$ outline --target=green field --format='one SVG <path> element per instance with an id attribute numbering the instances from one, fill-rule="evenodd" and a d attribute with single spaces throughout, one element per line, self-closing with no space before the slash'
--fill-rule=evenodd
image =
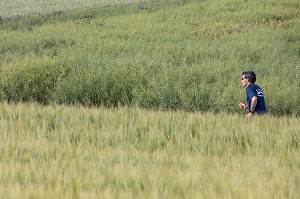
<path id="1" fill-rule="evenodd" d="M 142 2 L 138 0 L 71 0 L 73 1 L 67 0 L 54 0 L 50 1 L 38 0 L 2 0 L 0 3 L 0 9 L 1 17 L 5 18 L 14 17 L 19 16 L 17 17 L 27 16 L 35 14 L 40 14 L 40 15 L 57 13 L 58 12 L 71 11 L 75 9 L 80 9 L 84 8 L 86 9 L 109 6 L 114 5 L 122 5 L 137 2 Z"/>
<path id="2" fill-rule="evenodd" d="M 49 1 L 33 0 L 5 0 L 0 2 L 0 198 L 10 199 L 23 198 L 191 198 L 265 199 L 299 198 L 300 192 L 300 118 L 300 80 L 300 2 L 296 0 L 140 0 L 132 1 L 104 0 Z M 240 83 L 241 73 L 249 68 L 257 72 L 257 82 L 264 90 L 269 115 L 262 117 L 245 118 L 245 111 L 239 110 L 238 103 L 245 100 L 245 92 Z"/>
<path id="3" fill-rule="evenodd" d="M 0 161 L 0 198 L 11 198 L 196 198 L 262 198 L 266 199 L 281 198 L 298 198 L 300 191 L 300 159 L 299 153 L 300 137 L 299 133 L 300 125 L 299 118 L 291 117 L 263 117 L 249 119 L 236 115 L 204 113 L 204 114 L 168 111 L 148 111 L 136 108 L 120 108 L 116 109 L 52 106 L 43 106 L 35 104 L 20 104 L 16 105 L 0 104 L 0 148 L 1 152 Z"/>
<path id="4" fill-rule="evenodd" d="M 163 0 L 159 1 L 140 1 L 136 3 L 122 3 L 106 6 L 86 7 L 64 11 L 62 6 L 57 8 L 56 12 L 35 13 L 24 16 L 1 17 L 0 40 L 0 100 L 12 102 L 24 102 L 33 101 L 45 104 L 80 104 L 90 106 L 100 106 L 115 107 L 119 105 L 132 106 L 153 109 L 238 113 L 238 103 L 245 100 L 244 90 L 240 85 L 241 72 L 247 69 L 256 71 L 258 78 L 257 83 L 264 89 L 269 113 L 276 115 L 300 115 L 299 73 L 300 69 L 300 4 L 298 0 L 259 0 L 253 1 L 229 0 L 219 1 L 215 0 L 207 1 L 179 0 L 172 1 Z"/>

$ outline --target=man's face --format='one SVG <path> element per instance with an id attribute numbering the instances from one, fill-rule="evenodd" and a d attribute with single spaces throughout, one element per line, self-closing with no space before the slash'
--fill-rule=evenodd
<path id="1" fill-rule="evenodd" d="M 244 76 L 246 75 L 243 75 L 241 79 L 241 82 L 243 87 L 247 87 L 249 83 L 249 79 Z"/>

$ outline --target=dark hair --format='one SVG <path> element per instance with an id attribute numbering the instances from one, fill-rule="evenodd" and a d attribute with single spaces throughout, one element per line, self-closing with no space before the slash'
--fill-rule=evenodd
<path id="1" fill-rule="evenodd" d="M 256 74 L 252 71 L 245 71 L 241 74 L 245 76 L 245 78 L 248 78 L 250 83 L 255 83 L 256 79 Z"/>

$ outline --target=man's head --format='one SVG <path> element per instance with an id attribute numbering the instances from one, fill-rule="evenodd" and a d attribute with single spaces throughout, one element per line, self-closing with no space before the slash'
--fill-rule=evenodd
<path id="1" fill-rule="evenodd" d="M 241 78 L 242 86 L 244 87 L 248 86 L 250 82 L 251 83 L 255 83 L 256 79 L 256 74 L 252 71 L 244 71 L 242 74 L 242 80 Z"/>

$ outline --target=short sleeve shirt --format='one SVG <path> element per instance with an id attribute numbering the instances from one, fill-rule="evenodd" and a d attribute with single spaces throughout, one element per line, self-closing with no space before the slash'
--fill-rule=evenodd
<path id="1" fill-rule="evenodd" d="M 256 96 L 258 100 L 257 99 L 257 104 L 254 110 L 255 113 L 262 114 L 266 113 L 266 108 L 264 94 L 262 89 L 257 85 L 253 84 L 249 84 L 246 89 L 246 93 L 247 97 L 246 99 L 248 104 L 249 111 L 251 106 L 252 100 L 253 97 Z"/>

